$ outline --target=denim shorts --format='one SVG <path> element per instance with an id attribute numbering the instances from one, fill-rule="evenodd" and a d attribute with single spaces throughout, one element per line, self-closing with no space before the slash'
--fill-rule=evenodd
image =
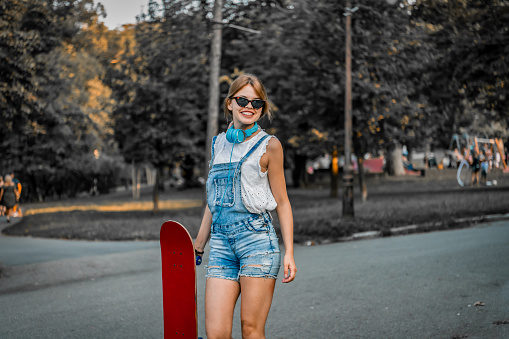
<path id="1" fill-rule="evenodd" d="M 253 216 L 231 225 L 224 226 L 220 225 L 212 225 L 210 244 L 209 262 L 207 267 L 207 274 L 206 278 L 218 278 L 236 281 L 238 282 L 241 276 L 277 279 L 281 263 L 281 255 L 277 236 L 274 229 L 270 215 L 267 213 Z"/>

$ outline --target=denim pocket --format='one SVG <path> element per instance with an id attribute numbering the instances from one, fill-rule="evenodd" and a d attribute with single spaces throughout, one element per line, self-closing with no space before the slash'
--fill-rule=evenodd
<path id="1" fill-rule="evenodd" d="M 252 232 L 257 233 L 269 233 L 270 228 L 266 221 L 262 218 L 258 218 L 248 222 L 245 227 Z"/>
<path id="2" fill-rule="evenodd" d="M 227 178 L 229 177 L 224 177 L 222 178 L 215 178 L 214 181 L 215 193 L 215 197 L 214 204 L 217 206 L 232 207 L 235 201 L 234 186 L 234 177 Z"/>

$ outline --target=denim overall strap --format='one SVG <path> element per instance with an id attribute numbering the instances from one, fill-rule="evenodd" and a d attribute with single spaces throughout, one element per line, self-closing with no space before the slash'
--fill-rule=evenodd
<path id="1" fill-rule="evenodd" d="M 212 231 L 214 231 L 214 224 L 221 225 L 231 225 L 246 219 L 257 215 L 248 211 L 243 202 L 241 188 L 241 168 L 243 163 L 260 145 L 268 136 L 267 134 L 253 146 L 239 162 L 231 163 L 224 163 L 212 165 L 207 182 L 207 202 L 212 215 Z M 230 168 L 233 172 L 228 175 Z"/>
<path id="2" fill-rule="evenodd" d="M 263 136 L 248 152 L 240 161 L 240 167 L 241 167 L 244 161 L 260 146 L 263 141 L 269 137 L 271 136 L 267 134 L 268 135 Z"/>
<path id="3" fill-rule="evenodd" d="M 265 135 L 252 147 L 240 161 L 236 164 L 235 171 L 233 176 L 236 181 L 238 175 L 239 181 L 238 185 L 240 188 L 240 176 L 241 168 L 243 164 L 249 157 L 261 144 L 265 139 L 269 137 L 269 135 Z"/>

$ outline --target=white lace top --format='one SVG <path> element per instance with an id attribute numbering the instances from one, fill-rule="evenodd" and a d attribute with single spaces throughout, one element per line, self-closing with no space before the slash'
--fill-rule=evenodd
<path id="1" fill-rule="evenodd" d="M 266 152 L 266 148 L 271 136 L 265 139 L 244 163 L 241 169 L 241 190 L 243 203 L 249 212 L 253 213 L 260 214 L 266 211 L 271 211 L 275 209 L 277 205 L 272 193 L 267 175 L 268 171 L 264 173 L 261 169 L 260 162 L 262 155 Z M 226 140 L 226 133 L 223 132 L 217 136 L 214 147 L 214 155 L 213 164 L 229 163 L 233 144 Z M 267 133 L 262 130 L 252 138 L 239 144 L 235 144 L 231 159 L 232 163 L 240 161 L 255 144 Z"/>

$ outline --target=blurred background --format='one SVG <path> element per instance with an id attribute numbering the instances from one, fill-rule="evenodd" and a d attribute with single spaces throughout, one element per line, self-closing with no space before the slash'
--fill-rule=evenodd
<path id="1" fill-rule="evenodd" d="M 21 202 L 32 202 L 101 194 L 120 189 L 132 190 L 133 197 L 139 196 L 139 184 L 153 185 L 157 189 L 201 187 L 206 176 L 207 136 L 212 33 L 215 25 L 222 26 L 219 77 L 211 80 L 219 85 L 218 111 L 231 82 L 239 75 L 247 72 L 259 75 L 267 89 L 275 119 L 262 121 L 261 126 L 279 138 L 284 146 L 288 185 L 302 187 L 318 181 L 334 185 L 345 161 L 345 50 L 347 13 L 351 20 L 352 159 L 355 173 L 381 173 L 392 176 L 429 175 L 428 169 L 445 170 L 458 167 L 463 159 L 469 161 L 473 150 L 483 153 L 489 161 L 491 170 L 503 171 L 507 160 L 509 108 L 509 0 L 440 0 L 392 1 L 284 0 L 253 1 L 245 0 L 223 0 L 221 22 L 214 21 L 212 0 L 124 1 L 120 5 L 138 14 L 106 25 L 107 18 L 118 16 L 121 9 L 112 5 L 113 1 L 71 0 L 2 0 L 0 7 L 0 174 L 14 173 L 22 184 Z M 215 122 L 221 132 L 228 126 L 221 110 Z"/>

